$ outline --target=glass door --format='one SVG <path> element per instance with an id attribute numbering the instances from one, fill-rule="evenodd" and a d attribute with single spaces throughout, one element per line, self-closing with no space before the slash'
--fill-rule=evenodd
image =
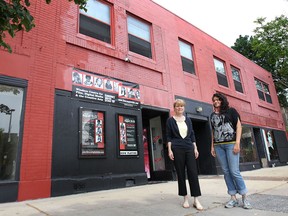
<path id="1" fill-rule="evenodd" d="M 152 165 L 153 171 L 158 171 L 165 170 L 164 150 L 163 145 L 162 127 L 161 124 L 161 117 L 159 116 L 151 119 L 150 120 L 150 141 L 152 156 Z"/>

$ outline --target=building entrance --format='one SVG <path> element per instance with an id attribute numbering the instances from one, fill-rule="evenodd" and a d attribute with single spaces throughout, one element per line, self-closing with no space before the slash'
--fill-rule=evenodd
<path id="1" fill-rule="evenodd" d="M 208 175 L 217 174 L 216 168 L 215 161 L 214 157 L 210 154 L 211 148 L 211 132 L 208 121 L 193 119 L 191 119 L 193 124 L 193 128 L 194 128 L 197 146 L 199 153 L 199 157 L 197 161 L 199 175 Z"/>
<path id="2" fill-rule="evenodd" d="M 173 163 L 169 159 L 167 155 L 168 153 L 167 147 L 165 139 L 165 129 L 166 121 L 169 116 L 169 111 L 152 108 L 142 108 L 143 137 L 144 157 L 145 170 L 147 177 L 150 181 L 173 180 Z"/>

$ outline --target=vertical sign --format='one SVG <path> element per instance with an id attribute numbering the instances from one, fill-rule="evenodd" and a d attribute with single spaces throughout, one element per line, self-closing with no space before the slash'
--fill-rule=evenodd
<path id="1" fill-rule="evenodd" d="M 103 156 L 105 155 L 104 122 L 104 112 L 93 110 L 88 109 L 80 108 L 80 127 L 81 125 L 80 132 L 80 157 L 84 157 Z"/>
<path id="2" fill-rule="evenodd" d="M 138 140 L 137 133 L 137 121 L 136 116 L 120 115 L 118 115 L 118 122 L 119 146 L 119 156 L 138 156 L 138 143 L 137 138 Z"/>

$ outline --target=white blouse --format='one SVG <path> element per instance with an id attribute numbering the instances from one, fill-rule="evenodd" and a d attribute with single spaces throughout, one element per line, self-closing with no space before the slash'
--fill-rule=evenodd
<path id="1" fill-rule="evenodd" d="M 180 134 L 183 139 L 187 136 L 188 127 L 187 126 L 185 121 L 181 121 L 181 122 L 176 121 Z"/>

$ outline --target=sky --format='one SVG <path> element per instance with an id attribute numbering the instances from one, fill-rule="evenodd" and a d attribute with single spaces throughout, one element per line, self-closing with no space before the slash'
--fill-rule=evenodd
<path id="1" fill-rule="evenodd" d="M 208 34 L 228 46 L 231 47 L 239 36 L 240 35 L 244 36 L 246 35 L 253 36 L 253 30 L 258 26 L 253 22 L 259 17 L 267 17 L 266 21 L 270 21 L 283 14 L 288 17 L 288 0 L 152 0 L 156 3 L 167 9 L 187 21 Z"/>

